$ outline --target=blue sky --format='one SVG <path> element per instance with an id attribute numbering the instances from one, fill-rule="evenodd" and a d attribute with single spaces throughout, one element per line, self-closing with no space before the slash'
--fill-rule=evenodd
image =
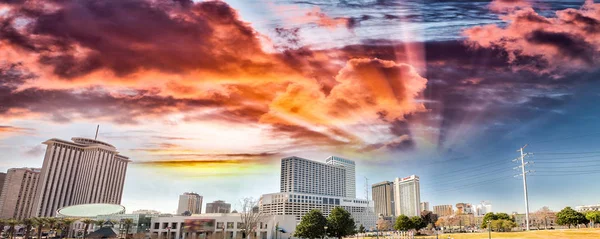
<path id="1" fill-rule="evenodd" d="M 5 26 L 0 37 L 0 170 L 16 167 L 40 167 L 45 147 L 40 143 L 50 138 L 93 137 L 97 123 L 101 125 L 99 139 L 111 143 L 131 159 L 122 200 L 128 210 L 153 209 L 174 213 L 178 195 L 187 191 L 198 192 L 206 201 L 223 200 L 236 204 L 240 199 L 279 191 L 279 158 L 294 155 L 320 161 L 334 154 L 357 162 L 357 196 L 364 197 L 365 176 L 373 183 L 414 174 L 421 176 L 422 199 L 433 205 L 491 201 L 495 211 L 524 212 L 522 182 L 513 176 L 518 147 L 529 144 L 525 151 L 534 153 L 529 182 L 531 211 L 547 206 L 556 211 L 566 206 L 597 203 L 598 194 L 593 189 L 599 165 L 600 113 L 596 108 L 600 57 L 600 39 L 594 24 L 600 24 L 600 6 L 592 1 L 340 1 L 165 1 L 158 4 L 143 0 L 118 2 L 67 1 L 32 11 L 27 3 L 0 4 L 0 20 Z"/>

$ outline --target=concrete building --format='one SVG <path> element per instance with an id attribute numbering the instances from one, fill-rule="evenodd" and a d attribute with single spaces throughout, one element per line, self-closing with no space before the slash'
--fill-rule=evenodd
<path id="1" fill-rule="evenodd" d="M 429 202 L 421 202 L 420 205 L 420 212 L 426 211 L 430 211 L 429 204 Z"/>
<path id="2" fill-rule="evenodd" d="M 346 197 L 346 170 L 350 167 L 354 170 L 353 162 L 349 160 L 335 157 L 330 157 L 328 163 L 321 163 L 293 156 L 281 159 L 281 193 L 265 194 L 261 196 L 259 204 L 259 209 L 261 213 L 273 215 L 293 215 L 296 222 L 299 222 L 304 215 L 313 209 L 319 209 L 324 215 L 328 215 L 334 207 L 338 206 L 347 210 L 353 217 L 357 225 L 363 224 L 366 228 L 375 227 L 376 217 L 372 202 L 364 199 L 358 199 L 354 197 Z"/>
<path id="3" fill-rule="evenodd" d="M 131 213 L 132 214 L 137 214 L 154 215 L 158 215 L 163 214 L 160 211 L 148 209 L 139 209 L 141 210 L 136 210 Z"/>
<path id="4" fill-rule="evenodd" d="M 120 155 L 114 146 L 104 142 L 92 139 L 73 137 L 72 142 L 53 138 L 44 142 L 47 146 L 31 216 L 40 217 L 49 217 L 54 216 L 57 209 L 72 205 L 92 203 L 99 203 L 120 204 L 126 173 L 127 165 L 130 161 L 128 157 Z"/>
<path id="5" fill-rule="evenodd" d="M 600 204 L 595 204 L 597 205 L 586 205 L 576 206 L 575 209 L 576 211 L 581 212 L 596 211 L 600 211 Z"/>
<path id="6" fill-rule="evenodd" d="M 356 225 L 362 225 L 366 228 L 374 227 L 376 223 L 377 217 L 374 211 L 372 201 L 368 201 L 364 199 L 341 197 L 299 193 L 274 193 L 270 194 L 265 194 L 261 196 L 259 204 L 261 212 L 265 214 L 276 215 L 294 215 L 297 222 L 300 222 L 301 218 L 312 209 L 318 209 L 327 217 L 334 207 L 342 207 L 350 213 L 355 221 Z"/>
<path id="7" fill-rule="evenodd" d="M 40 173 L 40 168 L 10 168 L 7 172 L 0 199 L 0 218 L 5 219 L 15 219 L 19 220 L 30 217 L 36 190 Z"/>
<path id="8" fill-rule="evenodd" d="M 218 200 L 211 203 L 207 203 L 206 206 L 206 213 L 230 213 L 231 211 L 231 204 L 225 202 L 221 200 Z"/>
<path id="9" fill-rule="evenodd" d="M 386 217 L 395 216 L 394 191 L 394 182 L 386 181 L 378 183 L 372 185 L 372 199 L 374 202 L 374 210 L 377 215 L 381 214 Z"/>
<path id="10" fill-rule="evenodd" d="M 280 192 L 307 193 L 312 194 L 335 196 L 343 197 L 347 194 L 346 185 L 346 169 L 342 166 L 322 163 L 298 157 L 293 156 L 291 157 L 283 158 L 281 162 Z"/>
<path id="11" fill-rule="evenodd" d="M 202 204 L 203 197 L 196 193 L 193 193 L 187 192 L 179 196 L 179 202 L 177 212 L 178 215 L 182 215 L 187 212 L 187 213 L 192 214 L 201 214 Z"/>
<path id="12" fill-rule="evenodd" d="M 481 201 L 480 204 L 476 205 L 475 208 L 475 214 L 478 216 L 483 216 L 488 213 L 493 212 L 491 203 L 488 201 Z"/>
<path id="13" fill-rule="evenodd" d="M 245 232 L 242 229 L 241 215 L 237 213 L 230 213 L 228 214 L 206 214 L 187 216 L 155 217 L 151 219 L 150 238 L 155 239 L 238 239 L 246 238 Z M 255 235 L 249 235 L 249 238 L 256 239 L 266 239 L 270 238 L 287 239 L 291 238 L 295 230 L 297 223 L 293 216 L 287 215 L 266 215 L 257 226 Z M 275 226 L 286 232 L 279 232 L 275 235 L 276 231 Z"/>
<path id="14" fill-rule="evenodd" d="M 6 176 L 6 173 L 2 172 L 0 172 L 0 195 L 2 195 L 2 192 Z"/>
<path id="15" fill-rule="evenodd" d="M 345 197 L 352 198 L 356 198 L 356 185 L 355 166 L 355 162 L 347 159 L 335 156 L 331 156 L 326 159 L 326 164 L 332 165 L 336 165 L 341 166 L 345 168 L 345 186 L 346 192 Z"/>
<path id="16" fill-rule="evenodd" d="M 420 188 L 419 177 L 415 175 L 412 175 L 407 177 L 401 178 L 396 178 L 394 182 L 394 191 L 395 211 L 395 215 L 405 215 L 410 217 L 413 216 L 420 216 Z"/>
<path id="17" fill-rule="evenodd" d="M 438 215 L 438 217 L 440 217 L 449 216 L 454 214 L 452 205 L 435 205 L 437 206 L 433 206 L 433 213 Z"/>
<path id="18" fill-rule="evenodd" d="M 471 204 L 469 203 L 457 203 L 456 206 L 456 214 L 473 214 L 473 208 Z"/>

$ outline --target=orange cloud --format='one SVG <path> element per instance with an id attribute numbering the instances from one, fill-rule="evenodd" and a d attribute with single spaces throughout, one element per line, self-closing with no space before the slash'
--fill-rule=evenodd
<path id="1" fill-rule="evenodd" d="M 555 17 L 546 17 L 538 14 L 533 8 L 527 7 L 507 13 L 501 18 L 508 24 L 504 28 L 497 25 L 487 25 L 471 28 L 464 31 L 467 41 L 476 47 L 497 48 L 507 51 L 509 62 L 518 69 L 526 69 L 545 74 L 566 71 L 587 70 L 594 69 L 600 61 L 600 4 L 596 4 L 591 1 L 587 1 L 581 9 L 568 9 L 557 11 Z"/>

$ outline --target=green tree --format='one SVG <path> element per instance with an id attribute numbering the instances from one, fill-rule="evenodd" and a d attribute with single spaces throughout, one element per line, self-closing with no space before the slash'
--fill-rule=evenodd
<path id="1" fill-rule="evenodd" d="M 490 222 L 498 219 L 497 215 L 491 212 L 490 213 L 486 213 L 483 218 L 482 223 L 480 227 L 486 229 L 488 225 L 488 222 Z"/>
<path id="2" fill-rule="evenodd" d="M 129 232 L 131 228 L 134 223 L 133 219 L 129 218 L 125 218 L 127 219 L 123 219 L 122 224 L 124 225 L 125 229 L 125 238 L 128 238 L 129 236 Z"/>
<path id="3" fill-rule="evenodd" d="M 35 223 L 33 219 L 29 218 L 27 218 L 22 220 L 22 225 L 23 223 L 25 233 L 24 235 L 24 239 L 30 239 L 31 235 L 31 233 L 34 223 Z"/>
<path id="4" fill-rule="evenodd" d="M 348 236 L 353 235 L 357 232 L 355 230 L 356 226 L 354 220 L 349 212 L 341 207 L 334 207 L 327 219 L 327 235 L 335 237 L 339 239 Z"/>
<path id="5" fill-rule="evenodd" d="M 87 235 L 89 228 L 90 225 L 95 224 L 95 221 L 91 219 L 86 219 L 82 220 L 82 224 L 83 222 L 85 225 L 83 234 L 83 238 L 85 239 Z"/>
<path id="6" fill-rule="evenodd" d="M 514 218 L 513 218 L 506 213 L 499 213 L 495 214 L 496 216 L 496 220 L 509 220 L 514 222 Z"/>
<path id="7" fill-rule="evenodd" d="M 401 231 L 407 231 L 413 228 L 412 222 L 411 221 L 409 217 L 405 215 L 401 215 L 397 217 L 394 227 L 394 229 Z"/>
<path id="8" fill-rule="evenodd" d="M 585 215 L 572 209 L 571 207 L 566 207 L 556 214 L 557 218 L 557 220 L 556 221 L 558 225 L 566 225 L 570 228 L 571 226 L 580 224 L 585 223 L 589 220 L 586 219 Z"/>
<path id="9" fill-rule="evenodd" d="M 296 228 L 294 235 L 296 237 L 312 239 L 319 238 L 323 237 L 326 233 L 325 227 L 327 224 L 327 220 L 319 210 L 313 209 L 306 214 L 302 217 L 301 221 Z"/>
<path id="10" fill-rule="evenodd" d="M 414 216 L 410 218 L 411 229 L 419 230 L 425 227 L 426 226 L 423 220 L 420 216 Z"/>
<path id="11" fill-rule="evenodd" d="M 491 223 L 491 229 L 500 232 L 508 232 L 512 230 L 512 228 L 516 227 L 517 226 L 516 223 L 510 220 L 503 219 L 499 219 L 497 220 L 492 220 Z"/>
<path id="12" fill-rule="evenodd" d="M 16 231 L 16 226 L 20 224 L 21 223 L 17 220 L 13 219 L 10 219 L 6 221 L 6 224 L 9 226 L 8 231 L 8 238 L 13 239 L 14 239 L 14 235 Z"/>
<path id="13" fill-rule="evenodd" d="M 588 220 L 594 224 L 600 222 L 600 211 L 591 211 L 593 212 L 589 212 L 585 215 Z"/>

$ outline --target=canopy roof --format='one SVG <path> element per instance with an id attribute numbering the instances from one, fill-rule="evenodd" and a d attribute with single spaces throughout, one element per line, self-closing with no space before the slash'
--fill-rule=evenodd
<path id="1" fill-rule="evenodd" d="M 125 207 L 115 204 L 81 204 L 79 205 L 74 205 L 61 208 L 57 210 L 57 216 L 67 217 L 84 218 L 91 218 L 99 216 L 109 215 L 116 214 L 121 214 L 125 212 Z"/>

